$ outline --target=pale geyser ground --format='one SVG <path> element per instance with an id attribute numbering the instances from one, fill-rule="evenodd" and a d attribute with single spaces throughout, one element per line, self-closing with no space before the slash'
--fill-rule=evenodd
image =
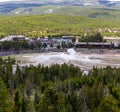
<path id="1" fill-rule="evenodd" d="M 42 53 L 38 53 L 24 54 L 16 55 L 12 56 L 16 59 L 21 61 L 20 62 L 19 64 L 24 66 L 27 65 L 29 66 L 30 64 L 35 65 L 35 66 L 39 64 L 39 63 L 45 66 L 48 66 L 54 64 L 62 64 L 64 63 L 69 64 L 73 64 L 80 67 L 81 69 L 86 70 L 92 69 L 93 66 L 100 67 L 105 67 L 109 65 L 109 66 L 116 67 L 120 67 L 120 54 L 100 54 L 94 53 L 90 54 L 90 53 L 85 54 L 80 52 L 77 52 L 73 49 L 68 49 L 68 51 L 66 52 L 56 52 Z"/>

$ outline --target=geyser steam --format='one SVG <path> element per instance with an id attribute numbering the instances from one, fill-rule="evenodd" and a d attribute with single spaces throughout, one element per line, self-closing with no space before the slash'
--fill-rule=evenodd
<path id="1" fill-rule="evenodd" d="M 75 55 L 76 53 L 76 51 L 72 48 L 70 49 L 69 50 L 68 48 L 67 53 L 71 55 Z"/>

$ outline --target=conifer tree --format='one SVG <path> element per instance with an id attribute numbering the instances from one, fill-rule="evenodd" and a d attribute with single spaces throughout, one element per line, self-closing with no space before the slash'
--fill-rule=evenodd
<path id="1" fill-rule="evenodd" d="M 0 112 L 10 112 L 11 110 L 11 103 L 9 102 L 11 102 L 9 93 L 5 84 L 1 78 L 0 76 Z"/>

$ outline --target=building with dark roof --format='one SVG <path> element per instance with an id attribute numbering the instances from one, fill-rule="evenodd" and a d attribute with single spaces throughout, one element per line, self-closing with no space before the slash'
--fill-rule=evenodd
<path id="1" fill-rule="evenodd" d="M 100 48 L 109 48 L 114 47 L 114 44 L 112 43 L 106 43 L 102 42 L 98 43 L 92 42 L 76 42 L 75 44 L 76 48 L 97 48 L 95 49 Z"/>

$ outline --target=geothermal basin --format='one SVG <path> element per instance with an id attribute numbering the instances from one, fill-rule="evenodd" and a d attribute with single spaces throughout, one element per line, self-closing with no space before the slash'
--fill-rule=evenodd
<path id="1" fill-rule="evenodd" d="M 106 67 L 108 65 L 114 67 L 120 67 L 120 54 L 111 54 L 107 53 L 103 54 L 95 53 L 85 53 L 77 52 L 73 49 L 68 49 L 68 51 L 66 52 L 56 52 L 40 53 L 34 53 L 26 54 L 14 55 L 14 57 L 16 60 L 20 60 L 20 65 L 31 65 L 29 64 L 35 65 L 35 66 L 39 64 L 39 63 L 46 66 L 46 65 L 48 66 L 54 64 L 62 64 L 64 63 L 69 64 L 73 64 L 80 67 L 81 69 L 86 70 L 92 69 L 93 66 L 102 67 Z"/>

